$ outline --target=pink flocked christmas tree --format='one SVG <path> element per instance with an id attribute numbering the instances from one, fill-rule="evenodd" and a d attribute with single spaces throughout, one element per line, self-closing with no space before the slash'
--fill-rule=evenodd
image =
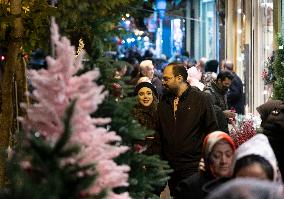
<path id="1" fill-rule="evenodd" d="M 82 190 L 82 193 L 90 195 L 99 195 L 102 191 L 106 192 L 106 198 L 121 199 L 125 199 L 129 198 L 128 193 L 115 193 L 112 189 L 128 185 L 128 165 L 118 165 L 112 160 L 129 149 L 119 144 L 121 139 L 115 132 L 109 132 L 104 126 L 110 122 L 110 118 L 93 118 L 89 115 L 95 112 L 107 94 L 104 90 L 103 86 L 99 86 L 94 82 L 99 76 L 99 70 L 90 71 L 79 76 L 75 75 L 82 66 L 83 53 L 81 53 L 75 58 L 75 49 L 67 38 L 59 36 L 58 27 L 55 22 L 52 22 L 51 30 L 52 38 L 56 48 L 56 58 L 47 57 L 48 68 L 39 70 L 29 70 L 29 76 L 34 89 L 30 95 L 35 102 L 28 107 L 24 105 L 27 110 L 27 118 L 20 118 L 26 132 L 35 132 L 47 142 L 51 146 L 56 144 L 61 137 L 65 127 L 62 119 L 66 110 L 72 101 L 75 101 L 74 112 L 72 116 L 71 123 L 72 134 L 65 147 L 76 145 L 80 147 L 79 153 L 74 156 L 66 158 L 60 161 L 60 165 L 73 164 L 78 164 L 81 166 L 95 164 L 95 171 L 91 170 L 85 173 L 79 172 L 76 174 L 82 176 L 87 175 L 98 174 L 87 190 Z"/>

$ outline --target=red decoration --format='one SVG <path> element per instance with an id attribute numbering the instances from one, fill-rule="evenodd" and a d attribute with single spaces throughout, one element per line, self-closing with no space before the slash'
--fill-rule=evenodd
<path id="1" fill-rule="evenodd" d="M 248 140 L 255 135 L 256 135 L 256 130 L 253 125 L 253 121 L 251 119 L 247 120 L 244 120 L 240 122 L 239 126 L 236 126 L 235 122 L 233 125 L 233 127 L 230 132 L 230 135 L 234 141 L 237 147 Z"/>
<path id="2" fill-rule="evenodd" d="M 117 83 L 113 83 L 112 85 L 113 93 L 114 96 L 119 98 L 120 97 L 122 96 L 122 89 L 121 85 Z"/>
<path id="3" fill-rule="evenodd" d="M 142 145 L 138 144 L 135 144 L 134 147 L 135 152 L 136 152 L 140 153 L 143 148 Z"/>

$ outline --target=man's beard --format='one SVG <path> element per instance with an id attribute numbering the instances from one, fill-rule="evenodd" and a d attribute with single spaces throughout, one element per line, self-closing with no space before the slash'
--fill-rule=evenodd
<path id="1" fill-rule="evenodd" d="M 164 86 L 163 89 L 163 94 L 167 96 L 177 96 L 178 92 L 178 88 L 171 88 Z"/>

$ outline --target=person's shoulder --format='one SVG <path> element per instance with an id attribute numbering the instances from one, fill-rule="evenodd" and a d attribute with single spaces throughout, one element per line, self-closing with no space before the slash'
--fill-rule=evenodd
<path id="1" fill-rule="evenodd" d="M 233 79 L 232 82 L 233 84 L 233 82 L 242 83 L 242 81 L 240 77 L 236 74 L 235 74 Z"/>
<path id="2" fill-rule="evenodd" d="M 190 93 L 188 97 L 193 96 L 195 96 L 202 100 L 203 99 L 207 99 L 208 97 L 208 92 L 207 92 L 204 90 L 202 91 L 195 87 L 191 87 L 191 95 Z"/>
<path id="3" fill-rule="evenodd" d="M 202 177 L 201 173 L 198 172 L 185 179 L 180 182 L 179 185 L 181 185 L 186 186 L 184 185 L 191 186 L 189 185 L 194 184 L 201 179 L 199 178 L 203 178 Z"/>

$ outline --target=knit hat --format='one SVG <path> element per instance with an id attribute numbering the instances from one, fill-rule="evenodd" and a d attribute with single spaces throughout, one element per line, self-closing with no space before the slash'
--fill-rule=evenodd
<path id="1" fill-rule="evenodd" d="M 158 93 L 157 93 L 156 89 L 152 83 L 146 82 L 142 82 L 137 85 L 136 86 L 134 91 L 135 95 L 138 95 L 138 93 L 141 88 L 146 87 L 152 90 L 152 93 L 157 97 L 158 97 Z"/>
<path id="2" fill-rule="evenodd" d="M 274 176 L 274 180 L 276 180 L 279 171 L 277 161 L 273 150 L 270 144 L 266 135 L 259 133 L 247 141 L 242 144 L 237 148 L 233 162 L 233 171 L 235 166 L 236 161 L 246 156 L 251 155 L 258 155 L 266 159 L 271 165 L 273 169 Z"/>
<path id="3" fill-rule="evenodd" d="M 223 140 L 224 140 L 230 144 L 230 145 L 235 152 L 236 147 L 232 139 L 227 133 L 220 131 L 214 131 L 206 136 L 203 143 L 203 155 L 205 162 L 206 163 L 207 163 L 209 156 L 212 151 L 214 146 L 218 141 Z"/>

